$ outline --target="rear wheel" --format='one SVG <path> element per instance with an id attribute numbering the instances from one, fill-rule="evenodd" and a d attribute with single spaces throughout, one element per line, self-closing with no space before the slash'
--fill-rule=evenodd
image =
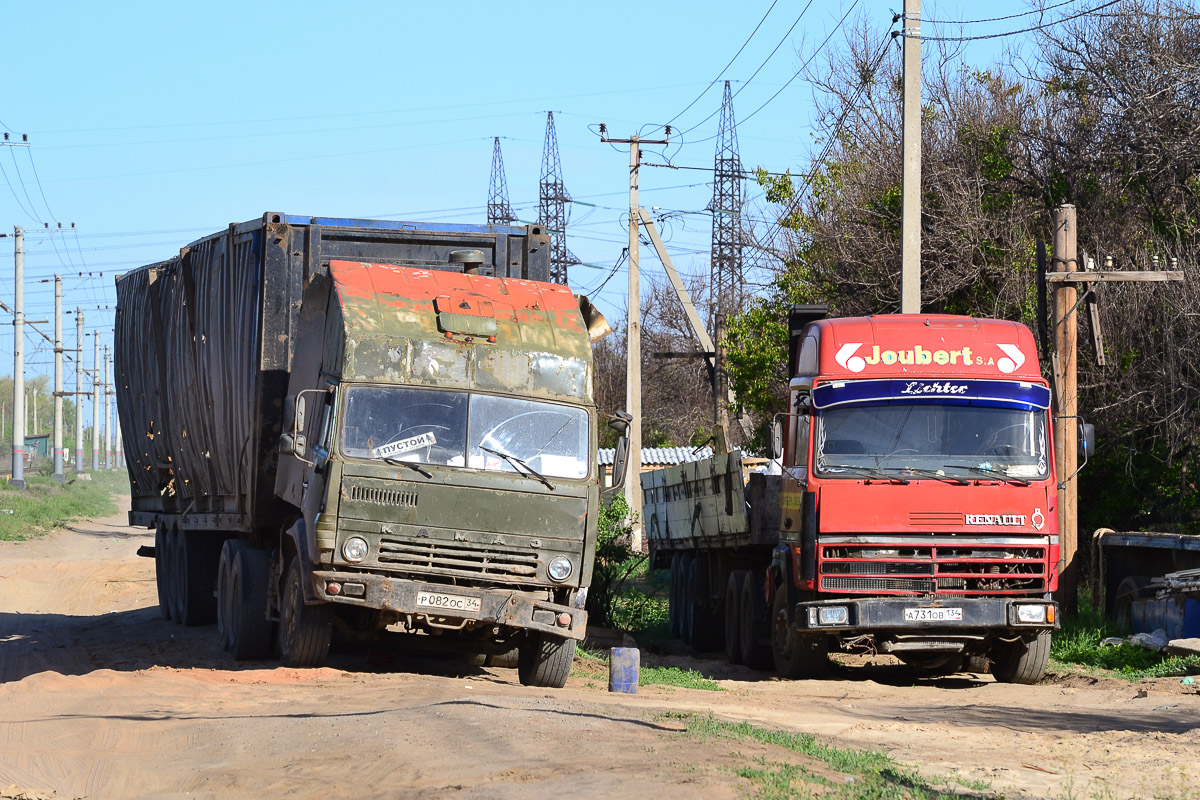
<path id="1" fill-rule="evenodd" d="M 681 561 L 682 565 L 679 595 L 680 636 L 681 640 L 688 644 L 692 643 L 694 600 L 693 584 L 694 580 L 695 564 L 693 559 L 688 554 L 684 554 Z"/>
<path id="2" fill-rule="evenodd" d="M 158 604 L 161 617 L 167 620 L 171 619 L 169 572 L 168 566 L 170 557 L 167 542 L 167 529 L 165 523 L 159 522 L 155 532 L 155 569 Z"/>
<path id="3" fill-rule="evenodd" d="M 722 647 L 723 625 L 717 618 L 714 608 L 711 587 L 711 557 L 707 555 L 700 555 L 693 561 L 692 582 L 691 586 L 692 606 L 690 615 L 691 629 L 691 642 L 694 649 L 699 652 L 707 652 Z"/>
<path id="4" fill-rule="evenodd" d="M 185 626 L 196 626 L 210 623 L 216 619 L 216 603 L 214 592 L 219 555 L 214 534 L 207 531 L 179 531 L 177 542 L 178 575 L 176 575 L 180 620 Z"/>
<path id="5" fill-rule="evenodd" d="M 1036 684 L 1044 677 L 1050 654 L 1051 640 L 1051 633 L 1047 631 L 1037 634 L 1033 639 L 998 645 L 991 651 L 992 673 L 998 682 L 1021 684 Z"/>
<path id="6" fill-rule="evenodd" d="M 735 570 L 730 573 L 726 583 L 726 588 L 724 614 L 724 646 L 727 662 L 731 664 L 742 664 L 740 628 L 741 605 L 741 589 L 742 583 L 745 579 L 745 571 Z"/>
<path id="7" fill-rule="evenodd" d="M 166 576 L 167 598 L 170 618 L 172 622 L 179 624 L 183 622 L 182 607 L 182 601 L 180 595 L 181 575 L 179 530 L 173 526 L 165 532 L 166 556 L 164 567 Z"/>
<path id="8" fill-rule="evenodd" d="M 681 553 L 672 553 L 670 572 L 668 603 L 668 612 L 670 635 L 676 638 L 681 638 L 679 589 L 682 581 L 682 562 Z"/>
<path id="9" fill-rule="evenodd" d="M 1126 576 L 1118 585 L 1113 597 L 1112 608 L 1112 618 L 1116 624 L 1126 630 L 1131 630 L 1133 602 L 1142 598 L 1150 582 L 1149 577 L 1137 576 Z"/>
<path id="10" fill-rule="evenodd" d="M 782 677 L 792 679 L 818 677 L 828 672 L 827 644 L 823 636 L 803 636 L 791 623 L 788 605 L 788 595 L 786 587 L 781 586 L 776 589 L 772 609 L 772 650 L 776 672 Z"/>
<path id="11" fill-rule="evenodd" d="M 746 571 L 742 586 L 740 605 L 740 641 L 742 662 L 747 666 L 757 670 L 769 670 L 772 666 L 771 648 L 762 642 L 759 637 L 760 626 L 766 616 L 765 601 L 761 587 L 757 585 L 759 576 L 756 571 Z"/>
<path id="12" fill-rule="evenodd" d="M 233 562 L 237 552 L 247 548 L 248 544 L 241 539 L 228 539 L 223 544 L 218 564 L 216 592 L 217 602 L 217 626 L 218 634 L 223 650 L 230 651 L 232 644 L 232 632 L 233 628 L 231 616 L 232 610 L 230 599 L 230 585 Z"/>
<path id="13" fill-rule="evenodd" d="M 561 688 L 565 686 L 571 669 L 576 648 L 575 640 L 530 631 L 528 635 L 528 640 L 518 648 L 518 675 L 521 685 L 550 688 Z"/>
<path id="14" fill-rule="evenodd" d="M 292 557 L 284 580 L 278 629 L 278 638 L 281 664 L 288 667 L 312 667 L 322 665 L 328 656 L 332 635 L 333 608 L 325 603 L 309 605 L 305 603 L 303 582 L 304 578 L 302 566 L 298 557 Z"/>
<path id="15" fill-rule="evenodd" d="M 246 548 L 237 552 L 234 556 L 230 572 L 229 589 L 230 651 L 235 660 L 253 660 L 266 658 L 270 654 L 274 624 L 267 618 L 270 563 L 265 551 Z"/>

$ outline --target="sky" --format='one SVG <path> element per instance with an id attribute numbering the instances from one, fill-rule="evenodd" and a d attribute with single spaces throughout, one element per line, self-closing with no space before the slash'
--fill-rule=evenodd
<path id="1" fill-rule="evenodd" d="M 668 157 L 677 166 L 711 168 L 724 78 L 732 81 L 740 154 L 745 167 L 804 172 L 814 149 L 814 89 L 798 71 L 847 46 L 843 33 L 867 23 L 882 37 L 903 0 L 771 0 L 663 2 L 628 6 L 582 2 L 459 3 L 349 2 L 86 2 L 6 3 L 0 130 L 30 146 L 0 146 L 0 266 L 0 300 L 12 306 L 12 226 L 25 228 L 25 316 L 53 337 L 53 274 L 63 275 L 65 310 L 84 309 L 84 364 L 92 368 L 92 336 L 111 344 L 115 275 L 172 256 L 196 238 L 270 212 L 315 216 L 484 224 L 494 137 L 500 136 L 510 201 L 521 223 L 535 223 L 547 111 L 554 111 L 564 184 L 571 197 L 567 246 L 583 263 L 568 271 L 572 289 L 587 292 L 610 319 L 624 316 L 627 273 L 620 269 L 601 287 L 627 243 L 628 150 L 601 143 L 596 126 L 605 122 L 610 136 L 661 135 L 663 123 L 675 122 Z M 640 170 L 641 204 L 666 215 L 660 228 L 676 266 L 686 275 L 709 275 L 711 172 L 658 166 Z M 1027 12 L 1022 0 L 983 3 L 923 2 L 923 18 L 967 20 Z M 26 340 L 26 376 L 52 373 L 52 346 L 32 329 Z M 11 315 L 0 313 L 0 375 L 13 369 Z M 964 26 L 972 36 L 1036 25 L 1036 16 Z M 972 42 L 967 57 L 985 64 L 1009 38 Z M 642 248 L 643 287 L 666 279 L 651 251 Z M 748 185 L 748 217 L 770 219 L 757 185 Z M 76 347 L 74 315 L 66 316 L 64 347 Z M 1084 10 L 1100 0 L 1074 0 L 1060 11 Z M 67 364 L 66 389 L 74 389 L 74 365 Z"/>

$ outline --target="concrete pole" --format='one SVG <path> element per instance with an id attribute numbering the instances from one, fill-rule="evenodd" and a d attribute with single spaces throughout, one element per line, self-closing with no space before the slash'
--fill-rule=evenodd
<path id="1" fill-rule="evenodd" d="M 13 389 L 14 397 L 12 451 L 12 473 L 10 484 L 17 488 L 25 488 L 24 469 L 25 441 L 25 419 L 24 352 L 23 239 L 23 229 L 19 226 L 15 226 L 14 231 L 14 363 Z"/>
<path id="2" fill-rule="evenodd" d="M 81 474 L 84 470 L 83 419 L 83 399 L 85 395 L 83 391 L 83 348 L 84 336 L 83 332 L 84 324 L 84 316 L 80 307 L 76 307 L 76 320 L 77 346 L 75 350 L 75 396 L 76 402 L 75 425 L 75 471 Z"/>
<path id="3" fill-rule="evenodd" d="M 54 282 L 55 327 L 54 338 L 54 382 L 53 465 L 52 478 L 60 482 L 65 481 L 63 438 L 63 354 L 62 281 L 61 276 L 55 275 Z"/>
<path id="4" fill-rule="evenodd" d="M 641 463 L 641 359 L 640 334 L 639 214 L 638 179 L 640 159 L 640 139 L 635 136 L 630 139 L 630 190 L 628 306 L 627 333 L 627 389 L 626 408 L 632 419 L 628 435 L 630 449 L 624 493 L 634 525 L 631 532 L 631 545 L 634 551 L 640 553 L 642 548 L 642 492 L 640 483 Z"/>
<path id="5" fill-rule="evenodd" d="M 104 390 L 104 436 L 105 458 L 105 470 L 113 470 L 112 422 L 111 407 L 111 357 L 109 345 L 105 345 L 104 349 L 105 359 L 103 392 Z"/>
<path id="6" fill-rule="evenodd" d="M 903 88 L 902 175 L 902 241 L 901 312 L 908 314 L 920 313 L 921 307 L 921 52 L 920 25 L 920 0 L 904 0 Z"/>
<path id="7" fill-rule="evenodd" d="M 93 425 L 92 440 L 92 472 L 98 471 L 100 467 L 100 420 L 99 416 L 101 387 L 100 382 L 100 351 L 99 336 L 94 334 L 94 354 L 92 414 Z"/>
<path id="8" fill-rule="evenodd" d="M 1076 555 L 1078 547 L 1077 512 L 1077 480 L 1068 478 L 1076 471 L 1078 450 L 1077 369 L 1077 316 L 1074 309 L 1078 294 L 1075 283 L 1057 283 L 1054 292 L 1055 350 L 1054 374 L 1056 394 L 1055 451 L 1059 482 L 1058 503 L 1060 546 L 1060 575 L 1057 599 L 1064 612 L 1073 615 L 1077 607 L 1078 568 Z M 1076 212 L 1074 205 L 1066 204 L 1054 209 L 1054 240 L 1053 263 L 1058 271 L 1073 272 L 1078 270 Z"/>

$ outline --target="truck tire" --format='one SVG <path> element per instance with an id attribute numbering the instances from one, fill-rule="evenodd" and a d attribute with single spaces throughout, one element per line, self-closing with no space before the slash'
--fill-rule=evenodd
<path id="1" fill-rule="evenodd" d="M 668 617 L 671 637 L 681 638 L 679 587 L 681 582 L 682 566 L 682 556 L 677 552 L 672 554 L 669 570 Z"/>
<path id="2" fill-rule="evenodd" d="M 267 617 L 270 564 L 268 556 L 264 551 L 248 548 L 235 552 L 230 573 L 229 590 L 230 652 L 236 661 L 265 659 L 270 653 L 272 644 L 273 624 Z"/>
<path id="3" fill-rule="evenodd" d="M 186 626 L 192 627 L 210 623 L 216 620 L 216 603 L 214 592 L 220 552 L 213 534 L 206 531 L 179 531 L 177 545 L 178 572 L 177 576 L 180 622 Z"/>
<path id="4" fill-rule="evenodd" d="M 758 584 L 759 573 L 748 569 L 743 580 L 740 604 L 740 644 L 742 663 L 753 669 L 765 671 L 771 669 L 773 664 L 771 648 L 762 642 L 758 635 L 761 623 L 766 619 L 765 597 Z"/>
<path id="5" fill-rule="evenodd" d="M 180 596 L 180 573 L 179 532 L 177 528 L 173 526 L 165 532 L 165 562 L 164 566 L 166 581 L 166 587 L 169 615 L 170 620 L 177 624 L 182 623 L 182 602 Z"/>
<path id="6" fill-rule="evenodd" d="M 564 688 L 572 667 L 576 646 L 576 640 L 530 631 L 527 640 L 518 649 L 518 676 L 521 684 L 526 686 L 550 688 Z"/>
<path id="7" fill-rule="evenodd" d="M 230 651 L 232 644 L 232 626 L 231 617 L 232 609 L 230 599 L 230 586 L 232 566 L 236 553 L 249 547 L 245 541 L 236 538 L 226 540 L 223 544 L 218 564 L 218 568 L 216 588 L 217 610 L 217 626 L 218 634 L 223 650 Z"/>
<path id="8" fill-rule="evenodd" d="M 776 589 L 772 609 L 772 653 L 776 672 L 783 678 L 793 679 L 821 677 L 829 670 L 826 639 L 821 636 L 802 636 L 792 624 L 788 607 L 788 595 L 786 587 L 781 586 Z"/>
<path id="9" fill-rule="evenodd" d="M 155 572 L 158 602 L 160 614 L 162 618 L 169 621 L 171 617 L 168 570 L 167 530 L 164 522 L 159 522 L 155 532 Z"/>
<path id="10" fill-rule="evenodd" d="M 1127 576 L 1121 580 L 1117 587 L 1112 600 L 1112 620 L 1124 630 L 1130 631 L 1132 622 L 1132 606 L 1133 602 L 1147 595 L 1144 591 L 1150 584 L 1150 578 L 1142 576 Z"/>
<path id="11" fill-rule="evenodd" d="M 724 646 L 727 663 L 738 664 L 742 663 L 740 629 L 741 619 L 741 590 L 742 584 L 745 579 L 745 571 L 735 570 L 730 573 L 726 583 L 726 588 L 724 612 Z"/>
<path id="12" fill-rule="evenodd" d="M 708 652 L 722 647 L 723 625 L 717 618 L 712 601 L 710 562 L 710 555 L 699 555 L 694 559 L 691 572 L 691 607 L 689 615 L 691 644 L 697 653 Z"/>
<path id="13" fill-rule="evenodd" d="M 325 603 L 309 605 L 305 603 L 303 582 L 305 578 L 299 557 L 293 557 L 286 572 L 281 593 L 280 619 L 278 625 L 278 640 L 281 663 L 287 667 L 310 667 L 321 666 L 327 658 L 332 638 L 333 608 Z"/>
<path id="14" fill-rule="evenodd" d="M 1000 645 L 991 650 L 990 656 L 993 663 L 992 673 L 997 682 L 1029 685 L 1036 684 L 1044 677 L 1050 654 L 1051 640 L 1051 632 L 1039 632 L 1032 640 Z"/>
<path id="15" fill-rule="evenodd" d="M 692 644 L 691 636 L 693 619 L 693 600 L 694 560 L 691 554 L 685 553 L 681 555 L 680 585 L 678 594 L 679 604 L 680 639 L 687 644 Z"/>

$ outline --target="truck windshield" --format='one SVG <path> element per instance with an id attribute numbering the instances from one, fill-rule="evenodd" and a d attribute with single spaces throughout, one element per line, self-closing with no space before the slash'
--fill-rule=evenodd
<path id="1" fill-rule="evenodd" d="M 817 473 L 831 478 L 841 473 L 853 478 L 854 469 L 868 468 L 890 474 L 919 473 L 974 479 L 989 476 L 1020 481 L 1048 477 L 1047 416 L 1044 410 L 982 405 L 943 405 L 927 403 L 898 403 L 894 401 L 883 404 L 854 404 L 819 410 L 814 453 Z"/>
<path id="2" fill-rule="evenodd" d="M 352 458 L 387 460 L 504 472 L 522 472 L 512 461 L 523 462 L 541 475 L 578 480 L 588 475 L 589 429 L 586 409 L 546 402 L 473 393 L 398 387 L 350 386 L 346 391 L 340 443 L 340 454 Z"/>

